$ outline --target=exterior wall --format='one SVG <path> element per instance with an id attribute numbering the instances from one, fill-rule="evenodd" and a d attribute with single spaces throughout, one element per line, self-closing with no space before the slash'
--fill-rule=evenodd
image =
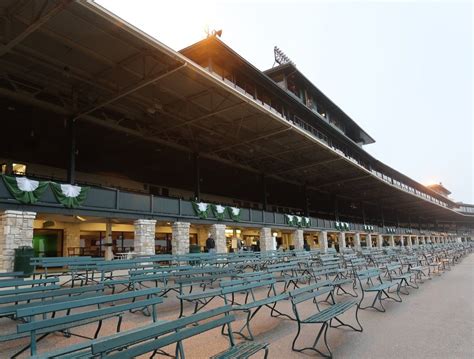
<path id="1" fill-rule="evenodd" d="M 190 246 L 189 235 L 190 223 L 184 222 L 174 222 L 172 226 L 172 254 L 176 255 L 179 254 L 189 254 L 189 244 Z"/>
<path id="2" fill-rule="evenodd" d="M 155 232 L 156 220 L 144 219 L 139 219 L 134 222 L 135 229 L 134 232 L 134 244 L 135 252 L 141 254 L 155 254 Z M 188 249 L 189 247 L 189 233 L 188 235 Z"/>
<path id="3" fill-rule="evenodd" d="M 27 246 L 32 247 L 33 233 L 33 225 L 36 214 L 35 212 L 26 212 L 10 210 L 7 210 L 0 214 L 0 270 L 7 271 L 13 271 L 14 249 L 23 246 Z"/>

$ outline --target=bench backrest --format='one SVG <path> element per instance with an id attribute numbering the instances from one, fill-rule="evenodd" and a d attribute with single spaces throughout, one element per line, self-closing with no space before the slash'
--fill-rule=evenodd
<path id="1" fill-rule="evenodd" d="M 91 348 L 92 354 L 96 356 L 107 354 L 107 358 L 132 358 L 156 350 L 174 343 L 179 343 L 188 338 L 228 324 L 235 320 L 234 316 L 230 314 L 231 306 L 224 306 L 213 310 L 202 312 L 186 317 L 163 323 L 157 323 L 144 327 L 125 332 L 101 339 L 93 342 Z M 233 344 L 233 339 L 232 332 L 228 330 L 231 344 Z"/>
<path id="2" fill-rule="evenodd" d="M 381 272 L 379 269 L 375 268 L 370 268 L 370 269 L 358 271 L 356 271 L 357 277 L 360 279 L 358 280 L 366 279 L 370 279 L 376 277 L 380 277 Z"/>

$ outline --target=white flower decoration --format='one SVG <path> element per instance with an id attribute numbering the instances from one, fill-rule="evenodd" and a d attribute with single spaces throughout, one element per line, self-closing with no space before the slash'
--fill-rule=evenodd
<path id="1" fill-rule="evenodd" d="M 221 205 L 216 205 L 215 208 L 216 208 L 216 212 L 220 214 L 224 213 L 225 209 L 225 207 Z"/>
<path id="2" fill-rule="evenodd" d="M 62 184 L 60 185 L 63 195 L 70 198 L 74 198 L 78 196 L 79 195 L 81 191 L 81 187 L 80 186 L 76 186 L 69 184 Z"/>
<path id="3" fill-rule="evenodd" d="M 26 177 L 16 177 L 16 180 L 18 188 L 22 191 L 27 192 L 31 192 L 37 189 L 39 185 L 39 181 L 33 180 L 31 180 Z"/>

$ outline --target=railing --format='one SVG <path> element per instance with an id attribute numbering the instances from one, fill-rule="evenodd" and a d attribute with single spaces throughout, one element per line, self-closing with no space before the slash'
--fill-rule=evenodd
<path id="1" fill-rule="evenodd" d="M 191 201 L 181 199 L 141 194 L 114 189 L 94 187 L 90 187 L 86 200 L 81 207 L 74 209 L 67 208 L 59 203 L 49 187 L 45 191 L 37 203 L 26 205 L 19 203 L 10 193 L 1 179 L 0 182 L 0 209 L 13 209 L 46 213 L 57 213 L 75 215 L 106 217 L 112 218 L 116 217 L 133 219 L 144 218 L 152 218 L 165 221 L 191 221 L 195 223 L 214 223 L 218 221 L 211 211 L 207 219 L 201 219 L 196 215 Z M 226 211 L 221 222 L 230 225 L 251 227 L 252 226 L 262 227 L 267 226 L 274 227 L 291 228 L 284 214 L 280 213 L 248 208 L 241 208 L 240 221 L 233 221 Z M 311 230 L 323 230 L 337 232 L 336 221 L 326 219 L 311 217 L 310 226 L 302 229 Z M 406 235 L 409 229 L 413 235 L 419 234 L 419 230 L 404 228 L 397 228 L 395 233 L 388 233 L 388 227 L 373 226 L 372 232 L 382 234 L 401 234 Z M 360 223 L 348 223 L 348 227 L 345 232 L 368 232 L 365 225 Z"/>

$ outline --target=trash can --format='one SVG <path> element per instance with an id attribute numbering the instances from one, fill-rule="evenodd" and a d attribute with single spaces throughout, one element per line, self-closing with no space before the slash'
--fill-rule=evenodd
<path id="1" fill-rule="evenodd" d="M 190 247 L 189 252 L 192 253 L 201 253 L 201 249 L 199 245 L 190 245 Z"/>
<path id="2" fill-rule="evenodd" d="M 15 272 L 19 271 L 24 273 L 25 276 L 30 276 L 33 272 L 33 267 L 30 263 L 30 259 L 34 256 L 34 248 L 27 246 L 23 246 L 15 249 L 14 252 L 14 270 Z"/>

